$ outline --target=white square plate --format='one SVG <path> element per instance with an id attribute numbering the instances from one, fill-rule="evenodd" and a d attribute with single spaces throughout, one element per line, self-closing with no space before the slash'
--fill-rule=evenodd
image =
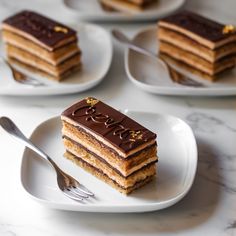
<path id="1" fill-rule="evenodd" d="M 159 0 L 155 3 L 151 5 L 141 12 L 126 14 L 124 13 L 112 11 L 109 12 L 102 9 L 100 5 L 99 0 L 62 0 L 67 8 L 78 17 L 79 20 L 83 20 L 106 21 L 136 21 L 155 20 L 166 15 L 171 13 L 177 10 L 183 6 L 186 0 Z"/>
<path id="2" fill-rule="evenodd" d="M 227 73 L 223 73 L 218 81 L 214 82 L 209 82 L 194 75 L 185 71 L 186 72 L 181 71 L 189 77 L 198 81 L 204 84 L 204 87 L 195 87 L 183 86 L 172 82 L 168 74 L 164 69 L 157 65 L 156 61 L 146 56 L 129 49 L 127 49 L 125 55 L 125 66 L 126 72 L 129 78 L 136 86 L 145 91 L 157 94 L 168 95 L 195 96 L 227 96 L 236 95 L 236 68 Z M 157 32 L 157 26 L 152 26 L 143 29 L 137 33 L 133 40 L 138 45 L 149 50 L 154 53 L 158 53 Z"/>
<path id="3" fill-rule="evenodd" d="M 170 116 L 153 113 L 135 112 L 126 110 L 124 113 L 142 124 L 151 130 L 157 133 L 158 151 L 159 160 L 157 170 L 157 179 L 127 196 L 123 195 L 77 166 L 70 161 L 63 157 L 64 149 L 61 136 L 61 125 L 60 116 L 47 120 L 39 125 L 34 131 L 31 137 L 32 142 L 34 143 L 47 153 L 62 169 L 76 178 L 89 189 L 93 191 L 96 197 L 83 203 L 77 202 L 67 198 L 61 193 L 57 186 L 55 174 L 50 165 L 40 158 L 30 150 L 26 149 L 23 155 L 21 174 L 21 179 L 23 187 L 34 199 L 47 206 L 52 208 L 69 210 L 74 211 L 97 212 L 142 212 L 159 210 L 170 206 L 176 203 L 186 195 L 192 185 L 195 176 L 197 164 L 197 151 L 196 142 L 192 130 L 185 122 L 178 118 Z"/>
<path id="4" fill-rule="evenodd" d="M 19 67 L 16 68 L 25 74 L 37 79 L 41 81 L 47 85 L 35 87 L 27 85 L 23 85 L 16 82 L 13 79 L 10 71 L 5 68 L 5 64 L 0 63 L 1 78 L 0 83 L 0 95 L 21 95 L 25 96 L 42 95 L 48 95 L 65 94 L 81 92 L 91 88 L 95 86 L 102 81 L 108 70 L 111 64 L 113 48 L 111 39 L 110 35 L 107 31 L 100 27 L 92 24 L 81 24 L 76 28 L 78 31 L 79 43 L 82 53 L 82 70 L 74 73 L 65 80 L 61 82 L 52 81 L 39 75 L 28 71 Z M 4 56 L 3 49 L 2 40 L 0 39 L 1 56 Z"/>

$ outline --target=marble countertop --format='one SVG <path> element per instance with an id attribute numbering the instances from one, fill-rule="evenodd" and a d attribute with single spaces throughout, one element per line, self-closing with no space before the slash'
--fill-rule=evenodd
<path id="1" fill-rule="evenodd" d="M 157 212 L 137 214 L 98 214 L 71 212 L 48 209 L 33 201 L 22 188 L 20 182 L 20 174 L 21 156 L 23 149 L 19 144 L 13 143 L 10 137 L 0 130 L 0 145 L 1 149 L 0 160 L 0 236 L 26 236 L 37 235 L 51 236 L 74 235 L 171 235 L 191 236 L 196 235 L 228 236 L 236 235 L 236 138 L 236 97 L 208 98 L 200 98 L 165 96 L 158 96 L 146 93 L 133 86 L 127 79 L 122 61 L 124 48 L 114 41 L 114 56 L 111 68 L 103 82 L 95 88 L 80 94 L 63 96 L 26 98 L 22 97 L 0 97 L 0 116 L 7 115 L 17 122 L 22 130 L 29 136 L 35 126 L 50 117 L 60 114 L 63 109 L 73 102 L 87 96 L 95 96 L 107 102 L 117 108 L 160 112 L 167 113 L 180 117 L 189 123 L 193 129 L 196 136 L 199 152 L 199 158 L 197 174 L 192 189 L 186 197 L 174 206 Z M 74 19 L 59 0 L 23 0 L 19 1 L 7 0 L 0 0 L 0 20 L 20 9 L 31 8 L 42 12 L 67 23 L 73 23 Z M 236 25 L 236 19 L 235 14 L 236 4 L 235 0 L 222 1 L 218 0 L 189 0 L 185 7 L 197 11 L 226 23 L 232 23 Z M 125 24 L 115 25 L 130 35 L 134 34 L 139 28 L 149 23 Z M 110 29 L 115 24 L 102 24 L 105 28 Z"/>

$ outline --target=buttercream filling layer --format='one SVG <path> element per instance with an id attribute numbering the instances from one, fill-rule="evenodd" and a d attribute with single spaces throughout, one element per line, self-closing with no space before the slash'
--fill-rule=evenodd
<path id="1" fill-rule="evenodd" d="M 158 30 L 158 39 L 165 42 L 175 46 L 181 48 L 186 51 L 193 53 L 198 56 L 212 63 L 224 57 L 229 55 L 236 54 L 236 39 L 235 42 L 231 42 L 221 46 L 213 50 L 205 46 L 200 44 L 200 43 L 185 35 L 175 31 L 161 27 L 159 27 Z"/>
<path id="2" fill-rule="evenodd" d="M 4 42 L 13 46 L 17 48 L 19 48 L 28 52 L 44 60 L 53 65 L 57 65 L 61 63 L 75 54 L 80 52 L 80 50 L 78 47 L 77 41 L 72 42 L 63 46 L 53 51 L 48 51 L 47 49 L 43 48 L 31 41 L 20 36 L 7 31 L 3 31 L 2 33 Z"/>
<path id="3" fill-rule="evenodd" d="M 8 57 L 13 58 L 23 63 L 36 68 L 40 70 L 44 71 L 55 76 L 59 76 L 59 75 L 64 73 L 73 66 L 78 65 L 81 63 L 81 58 L 80 53 L 77 53 L 59 64 L 56 66 L 52 65 L 38 57 L 26 51 L 11 45 L 7 45 L 7 51 Z"/>
<path id="4" fill-rule="evenodd" d="M 221 59 L 214 63 L 211 63 L 203 59 L 180 48 L 165 42 L 160 42 L 160 52 L 168 55 L 172 57 L 177 60 L 183 61 L 185 63 L 210 75 L 213 75 L 221 72 L 227 68 L 232 66 L 235 65 L 235 57 L 234 55 L 230 56 L 227 56 Z"/>
<path id="5" fill-rule="evenodd" d="M 187 71 L 200 77 L 210 81 L 214 81 L 220 78 L 220 73 L 214 75 L 210 75 L 189 65 L 183 62 L 184 61 L 177 60 L 167 54 L 163 53 L 160 53 L 159 55 L 161 59 L 163 59 L 167 64 L 176 66 L 177 67 L 183 70 Z M 226 70 L 222 71 L 222 74 L 224 71 L 232 69 L 235 65 L 234 64 L 232 65 L 228 65 L 230 66 L 224 69 Z"/>
<path id="6" fill-rule="evenodd" d="M 64 72 L 58 75 L 54 75 L 48 72 L 46 72 L 37 68 L 24 63 L 13 58 L 10 58 L 9 56 L 8 61 L 14 66 L 15 66 L 23 68 L 33 73 L 36 73 L 46 78 L 56 81 L 60 81 L 66 78 L 71 74 L 75 72 L 80 70 L 82 65 L 83 64 L 79 64 L 73 65 Z"/>
<path id="7" fill-rule="evenodd" d="M 146 7 L 152 3 L 156 2 L 156 0 L 137 1 L 136 0 L 100 0 L 102 5 L 106 8 L 105 9 L 118 11 L 131 12 L 138 12 L 144 10 L 145 8 Z"/>
<path id="8" fill-rule="evenodd" d="M 132 188 L 139 183 L 143 181 L 149 177 L 154 176 L 156 173 L 156 168 L 155 164 L 149 165 L 151 166 L 145 167 L 147 168 L 138 174 L 135 179 L 130 179 L 128 182 L 126 179 L 126 182 L 122 181 L 121 181 L 113 176 L 110 176 L 102 170 L 91 164 L 82 158 L 78 156 L 71 152 L 71 150 L 68 150 L 65 152 L 69 153 L 76 161 L 76 159 L 80 161 L 81 162 L 86 163 L 90 168 L 94 169 L 95 172 L 100 173 L 110 179 L 117 185 L 121 188 L 126 190 L 130 188 Z M 66 153 L 65 156 L 67 157 Z"/>
<path id="9" fill-rule="evenodd" d="M 80 144 L 69 138 L 64 136 L 63 139 L 65 147 L 73 153 L 74 155 L 79 156 L 84 159 L 88 159 L 89 156 L 95 164 L 100 166 L 101 165 L 105 168 L 110 168 L 114 171 L 121 177 L 126 179 L 134 175 L 139 171 L 142 171 L 144 168 L 157 162 L 157 160 L 156 156 L 152 157 L 151 157 L 142 163 L 135 166 L 128 170 L 127 170 L 126 174 L 122 173 L 123 172 L 119 170 L 119 166 L 113 165 L 112 165 L 100 156 L 99 156 L 91 151 Z"/>
<path id="10" fill-rule="evenodd" d="M 64 122 L 62 130 L 62 134 L 74 142 L 80 145 L 89 150 L 93 153 L 102 158 L 111 165 L 116 167 L 125 177 L 130 174 L 139 168 L 150 162 L 158 160 L 157 159 L 156 143 L 152 144 L 149 146 L 128 158 L 123 158 L 118 156 L 112 152 L 112 149 L 103 145 L 96 140 L 84 133 L 80 129 L 80 131 Z"/>

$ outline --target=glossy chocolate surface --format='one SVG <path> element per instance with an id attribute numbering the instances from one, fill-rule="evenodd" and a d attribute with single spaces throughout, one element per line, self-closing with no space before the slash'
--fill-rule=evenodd
<path id="1" fill-rule="evenodd" d="M 118 111 L 98 100 L 94 98 L 87 98 L 73 105 L 64 111 L 62 115 L 72 120 L 79 125 L 88 129 L 89 130 L 102 137 L 125 153 L 147 142 L 156 138 L 156 134 L 147 129 L 136 122 L 130 118 Z"/>
<path id="2" fill-rule="evenodd" d="M 60 23 L 50 19 L 37 13 L 30 11 L 22 11 L 4 20 L 3 23 L 11 26 L 28 34 L 32 36 L 44 44 L 50 47 L 54 46 L 60 42 L 66 39 L 75 36 L 76 38 L 76 32 L 70 28 Z"/>
<path id="3" fill-rule="evenodd" d="M 225 34 L 223 33 L 225 25 L 219 23 L 189 11 L 184 11 L 167 17 L 161 20 L 162 22 L 166 22 L 177 26 L 185 29 L 210 41 L 215 42 L 222 40 L 229 37 L 236 33 L 231 33 Z"/>

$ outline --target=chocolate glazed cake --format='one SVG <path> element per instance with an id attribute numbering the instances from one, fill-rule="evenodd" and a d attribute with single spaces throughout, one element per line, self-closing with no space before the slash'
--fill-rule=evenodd
<path id="1" fill-rule="evenodd" d="M 184 11 L 165 18 L 159 21 L 158 26 L 158 35 L 160 56 L 165 60 L 176 64 L 192 72 L 200 75 L 204 78 L 210 80 L 215 80 L 217 75 L 222 72 L 235 66 L 236 44 L 236 34 L 235 27 L 228 25 L 224 25 L 196 14 L 192 12 Z"/>
<path id="2" fill-rule="evenodd" d="M 74 71 L 80 69 L 81 65 L 81 53 L 78 44 L 77 34 L 74 30 L 62 24 L 32 11 L 23 11 L 4 20 L 2 24 L 2 30 L 3 40 L 5 41 L 8 58 L 11 63 L 16 64 L 55 80 L 60 80 L 64 78 Z"/>
<path id="3" fill-rule="evenodd" d="M 99 0 L 104 10 L 109 11 L 116 11 L 130 13 L 135 13 L 143 11 L 147 7 L 151 5 L 156 2 L 158 1 L 156 0 Z"/>
<path id="4" fill-rule="evenodd" d="M 118 111 L 98 100 L 90 97 L 83 100 L 71 106 L 62 113 L 61 118 L 63 126 L 62 131 L 64 145 L 66 149 L 65 157 L 73 161 L 84 169 L 105 182 L 122 193 L 127 194 L 140 187 L 152 180 L 156 173 L 157 152 L 156 135 L 133 120 Z"/>

